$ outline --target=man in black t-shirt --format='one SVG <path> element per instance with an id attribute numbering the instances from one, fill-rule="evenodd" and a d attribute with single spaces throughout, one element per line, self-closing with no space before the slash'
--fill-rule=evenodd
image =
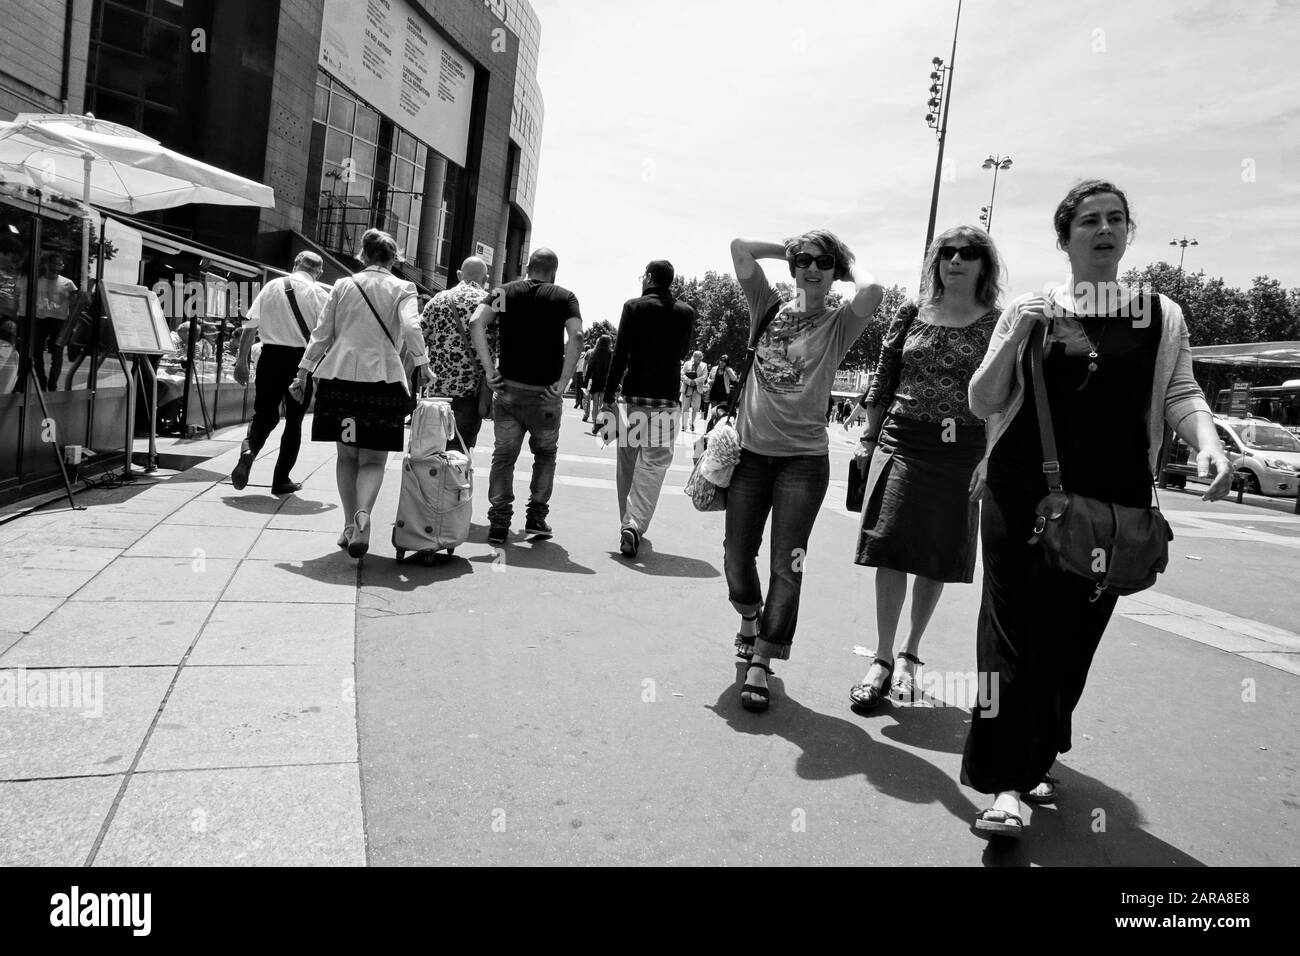
<path id="1" fill-rule="evenodd" d="M 513 473 L 526 431 L 534 461 L 525 529 L 529 536 L 550 538 L 552 530 L 546 520 L 554 480 L 564 385 L 572 379 L 581 351 L 582 325 L 578 302 L 573 293 L 554 283 L 559 259 L 549 248 L 534 250 L 528 261 L 527 278 L 505 284 L 477 309 L 470 323 L 470 336 L 495 397 L 494 414 L 495 445 L 489 481 L 489 544 L 505 545 L 513 513 Z M 494 321 L 499 327 L 500 363 L 494 362 L 487 341 L 487 329 Z"/>

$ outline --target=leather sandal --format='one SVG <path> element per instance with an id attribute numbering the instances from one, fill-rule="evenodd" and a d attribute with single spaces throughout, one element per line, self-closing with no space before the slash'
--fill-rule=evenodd
<path id="1" fill-rule="evenodd" d="M 357 510 L 354 515 L 354 532 L 348 542 L 347 551 L 350 557 L 361 559 L 368 551 L 370 534 L 370 514 L 364 510 Z"/>
<path id="2" fill-rule="evenodd" d="M 768 687 L 746 683 L 742 686 L 741 695 L 741 705 L 746 711 L 759 712 L 765 711 L 769 708 L 770 700 L 770 692 Z M 772 674 L 771 668 L 764 664 L 751 661 L 746 666 L 746 677 L 748 668 L 761 668 L 770 678 Z"/>
<path id="3" fill-rule="evenodd" d="M 340 549 L 346 550 L 349 545 L 351 537 L 355 530 L 354 525 L 346 525 L 338 540 L 337 544 Z"/>
<path id="4" fill-rule="evenodd" d="M 879 688 L 865 681 L 854 686 L 849 693 L 850 700 L 854 706 L 864 709 L 873 709 L 888 698 L 889 679 L 894 669 L 894 662 L 877 656 L 873 661 L 873 665 L 878 664 L 885 668 L 886 674 L 884 683 Z"/>
<path id="5" fill-rule="evenodd" d="M 1045 804 L 1055 804 L 1060 788 L 1060 783 L 1058 779 L 1049 774 L 1045 774 L 1041 782 L 1031 790 L 1021 794 L 1021 801 L 1040 805 Z"/>
<path id="6" fill-rule="evenodd" d="M 754 651 L 754 642 L 757 635 L 749 636 L 737 632 L 734 644 L 737 657 L 747 661 L 751 659 Z M 744 621 L 757 620 L 762 612 L 757 612 L 752 616 L 741 615 Z"/>
<path id="7" fill-rule="evenodd" d="M 915 701 L 915 672 L 912 673 L 900 673 L 893 677 L 891 688 L 891 694 L 902 700 Z M 904 651 L 897 655 L 899 659 L 905 660 L 913 664 L 918 668 L 924 666 L 924 662 L 911 653 Z"/>

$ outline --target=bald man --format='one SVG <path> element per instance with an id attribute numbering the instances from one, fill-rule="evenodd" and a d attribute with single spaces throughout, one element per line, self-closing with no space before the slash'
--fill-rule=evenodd
<path id="1" fill-rule="evenodd" d="M 468 448 L 474 446 L 487 410 L 487 385 L 468 332 L 470 318 L 488 296 L 488 266 L 480 257 L 468 257 L 457 272 L 458 284 L 436 295 L 428 302 L 421 316 L 421 325 L 439 393 L 450 398 L 456 424 Z M 489 346 L 495 351 L 495 343 Z"/>
<path id="2" fill-rule="evenodd" d="M 300 450 L 302 420 L 311 401 L 310 389 L 299 403 L 288 390 L 296 377 L 298 367 L 329 295 L 317 283 L 323 271 L 323 261 L 317 254 L 305 250 L 295 257 L 291 275 L 266 282 L 250 306 L 241 333 L 239 351 L 233 371 L 236 382 L 248 385 L 249 357 L 256 336 L 263 343 L 255 375 L 254 415 L 238 462 L 230 478 L 237 491 L 246 487 L 255 457 L 280 420 L 281 403 L 285 411 L 285 425 L 272 480 L 272 495 L 285 495 L 301 490 L 301 483 L 293 481 L 290 474 Z"/>

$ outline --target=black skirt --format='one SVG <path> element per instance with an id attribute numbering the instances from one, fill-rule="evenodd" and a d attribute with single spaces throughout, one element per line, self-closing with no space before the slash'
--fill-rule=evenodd
<path id="1" fill-rule="evenodd" d="M 984 425 L 952 427 L 889 415 L 886 419 L 869 468 L 855 562 L 863 566 L 884 567 L 947 583 L 969 583 L 973 581 L 978 525 L 978 506 L 968 498 L 971 476 L 985 449 Z"/>
<path id="2" fill-rule="evenodd" d="M 322 379 L 316 381 L 315 407 L 311 435 L 312 441 L 331 441 L 369 450 L 402 451 L 404 447 L 404 425 L 412 407 L 411 397 L 402 383 L 380 382 L 360 382 L 341 379 Z"/>

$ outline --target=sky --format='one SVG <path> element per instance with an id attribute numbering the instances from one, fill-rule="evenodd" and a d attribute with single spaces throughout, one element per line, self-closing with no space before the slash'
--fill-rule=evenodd
<path id="1" fill-rule="evenodd" d="M 992 233 L 1007 266 L 1007 297 L 1065 279 L 1069 263 L 1055 245 L 1051 214 L 1069 187 L 1085 176 L 1110 179 L 1127 192 L 1137 233 L 1120 268 L 1179 259 L 1170 239 L 1195 238 L 1184 266 L 1244 287 L 1261 273 L 1300 287 L 1300 72 L 1295 65 L 1300 3 L 1293 0 L 963 0 L 955 61 L 952 51 L 955 0 L 656 0 L 655 4 L 591 0 L 532 0 L 541 22 L 540 77 L 545 113 L 531 245 L 554 248 L 561 262 L 557 281 L 577 293 L 585 321 L 618 320 L 623 301 L 640 293 L 637 278 L 651 258 L 668 258 L 683 276 L 730 270 L 729 241 L 736 236 L 777 241 L 819 226 L 836 231 L 879 282 L 916 291 L 935 172 L 937 136 L 924 122 L 933 56 L 952 63 L 951 101 L 936 229 L 976 223 L 994 182 L 981 163 L 990 154 L 1012 157 L 1012 168 L 998 174 Z M 764 265 L 772 279 L 789 277 L 782 262 Z"/>

